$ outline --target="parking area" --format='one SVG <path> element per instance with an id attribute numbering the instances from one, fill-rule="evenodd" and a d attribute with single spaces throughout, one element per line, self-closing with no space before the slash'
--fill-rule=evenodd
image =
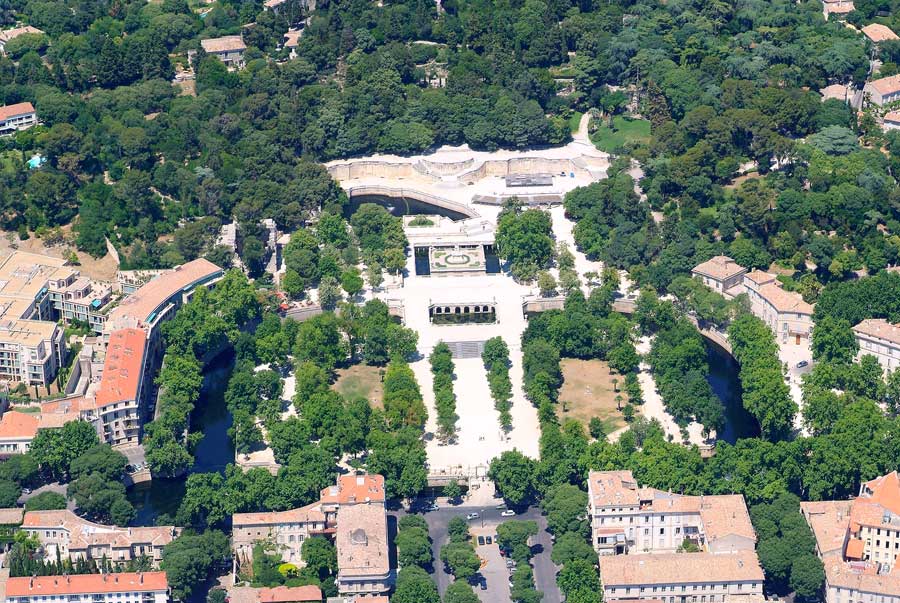
<path id="1" fill-rule="evenodd" d="M 509 580 L 510 573 L 507 567 L 505 558 L 501 556 L 500 551 L 495 539 L 491 536 L 491 544 L 486 544 L 486 539 L 480 539 L 476 536 L 477 542 L 485 542 L 485 544 L 476 544 L 476 554 L 485 561 L 480 572 L 486 585 L 484 591 L 480 586 L 475 588 L 480 600 L 485 603 L 511 603 L 510 595 Z"/>

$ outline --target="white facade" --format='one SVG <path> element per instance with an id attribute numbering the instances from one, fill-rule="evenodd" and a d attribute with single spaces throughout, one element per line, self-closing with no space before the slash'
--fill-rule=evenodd
<path id="1" fill-rule="evenodd" d="M 777 342 L 781 344 L 790 343 L 800 345 L 808 342 L 813 326 L 812 318 L 814 307 L 803 300 L 801 295 L 795 292 L 785 291 L 773 275 L 758 271 L 754 271 L 744 276 L 744 289 L 750 302 L 752 313 L 766 323 L 775 335 Z"/>
<path id="2" fill-rule="evenodd" d="M 900 327 L 893 325 L 882 319 L 867 319 L 852 328 L 859 347 L 857 359 L 865 355 L 871 355 L 875 357 L 886 371 L 892 371 L 900 367 Z"/>

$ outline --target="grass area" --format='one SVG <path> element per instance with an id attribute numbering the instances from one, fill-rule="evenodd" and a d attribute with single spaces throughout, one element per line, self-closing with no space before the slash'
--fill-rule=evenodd
<path id="1" fill-rule="evenodd" d="M 577 72 L 574 66 L 570 62 L 562 65 L 550 67 L 549 70 L 551 77 L 558 78 L 574 78 Z"/>
<path id="2" fill-rule="evenodd" d="M 349 400 L 360 397 L 368 399 L 372 408 L 383 408 L 383 392 L 381 372 L 383 368 L 360 364 L 344 369 L 337 369 L 337 378 L 332 388 Z"/>
<path id="3" fill-rule="evenodd" d="M 616 395 L 622 396 L 622 408 L 628 399 L 622 388 L 625 379 L 617 373 L 611 374 L 607 362 L 598 360 L 562 359 L 561 363 L 564 380 L 559 397 L 560 402 L 557 406 L 557 414 L 560 420 L 575 419 L 587 427 L 591 418 L 597 416 L 603 421 L 605 433 L 609 433 L 626 425 L 621 413 L 617 410 Z M 613 379 L 618 379 L 618 394 L 614 390 Z"/>
<path id="4" fill-rule="evenodd" d="M 614 116 L 613 121 L 613 129 L 608 128 L 606 119 L 599 120 L 597 130 L 591 135 L 591 139 L 597 148 L 605 152 L 612 152 L 629 142 L 641 144 L 649 143 L 651 136 L 650 130 L 651 126 L 649 121 L 641 119 L 635 119 L 625 116 Z"/>
<path id="5" fill-rule="evenodd" d="M 578 131 L 580 123 L 583 113 L 577 111 L 572 113 L 571 117 L 569 118 L 569 122 L 570 132 L 574 133 Z"/>
<path id="6" fill-rule="evenodd" d="M 24 413 L 37 414 L 41 412 L 41 407 L 37 405 L 23 406 L 15 406 L 15 405 L 11 407 L 11 411 L 12 410 Z"/>

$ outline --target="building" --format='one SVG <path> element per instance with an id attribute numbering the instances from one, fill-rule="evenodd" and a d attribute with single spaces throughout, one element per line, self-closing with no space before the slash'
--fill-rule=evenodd
<path id="1" fill-rule="evenodd" d="M 876 23 L 872 23 L 863 27 L 862 30 L 863 34 L 875 45 L 888 40 L 896 40 L 900 39 L 890 28 L 884 25 Z"/>
<path id="2" fill-rule="evenodd" d="M 754 550 L 727 554 L 699 553 L 672 553 L 642 556 L 638 558 L 627 556 L 601 556 L 599 562 L 604 601 L 608 603 L 631 601 L 654 601 L 660 603 L 722 603 L 726 601 L 739 601 L 742 597 L 755 598 L 763 596 L 764 575 Z"/>
<path id="3" fill-rule="evenodd" d="M 826 578 L 826 603 L 900 603 L 900 477 L 894 472 L 861 484 L 858 497 L 848 501 L 801 502 L 801 510 L 815 537 L 817 553 L 823 561 Z"/>
<path id="4" fill-rule="evenodd" d="M 708 287 L 730 299 L 743 292 L 742 280 L 748 269 L 741 266 L 728 256 L 716 256 L 698 265 L 692 269 L 692 275 L 698 278 Z"/>
<path id="5" fill-rule="evenodd" d="M 860 359 L 864 355 L 871 355 L 876 357 L 884 369 L 888 371 L 894 371 L 900 364 L 900 326 L 894 325 L 883 319 L 867 319 L 852 327 L 859 349 L 856 359 Z"/>
<path id="6" fill-rule="evenodd" d="M 387 593 L 393 584 L 393 576 L 389 562 L 387 520 L 386 510 L 383 503 L 362 503 L 341 506 L 337 515 L 336 545 L 338 561 L 338 571 L 336 582 L 339 593 L 357 595 L 375 595 Z"/>
<path id="7" fill-rule="evenodd" d="M 864 87 L 864 93 L 868 95 L 869 102 L 878 106 L 882 106 L 893 102 L 900 99 L 900 74 L 898 74 L 867 82 Z"/>
<path id="8" fill-rule="evenodd" d="M 792 342 L 798 345 L 809 340 L 813 326 L 812 316 L 814 311 L 814 306 L 804 301 L 799 293 L 786 291 L 773 274 L 755 270 L 744 275 L 744 289 L 748 296 L 751 307 L 751 312 L 766 323 L 776 336 L 776 340 L 780 343 Z"/>
<path id="9" fill-rule="evenodd" d="M 319 501 L 301 508 L 281 512 L 243 513 L 233 515 L 233 547 L 238 564 L 251 563 L 254 545 L 263 543 L 289 563 L 302 566 L 302 543 L 312 536 L 335 537 L 338 559 L 337 585 L 340 593 L 359 595 L 388 593 L 395 577 L 389 563 L 385 502 L 384 479 L 381 475 L 341 475 L 336 484 L 321 491 Z"/>
<path id="10" fill-rule="evenodd" d="M 0 136 L 13 134 L 18 131 L 30 128 L 38 123 L 36 113 L 33 105 L 29 102 L 24 102 L 0 107 Z"/>
<path id="11" fill-rule="evenodd" d="M 146 333 L 142 329 L 128 328 L 115 331 L 110 334 L 99 388 L 94 397 L 96 415 L 99 420 L 99 429 L 101 440 L 114 446 L 139 443 L 143 418 L 146 412 L 146 398 L 144 388 L 149 367 Z"/>
<path id="12" fill-rule="evenodd" d="M 883 116 L 883 120 L 882 125 L 883 130 L 891 130 L 900 129 L 900 112 L 896 111 L 892 111 L 887 113 Z"/>
<path id="13" fill-rule="evenodd" d="M 8 410 L 0 418 L 0 456 L 8 456 L 14 454 L 23 454 L 27 452 L 33 439 L 37 433 L 39 422 L 38 414 Z"/>
<path id="14" fill-rule="evenodd" d="M 836 18 L 840 19 L 850 12 L 854 11 L 855 7 L 852 0 L 823 0 L 823 14 L 826 20 L 828 19 L 830 15 L 836 15 Z"/>
<path id="15" fill-rule="evenodd" d="M 688 542 L 709 553 L 727 553 L 754 550 L 756 537 L 743 497 L 739 495 L 687 496 L 639 486 L 630 471 L 607 471 L 603 472 L 590 472 L 588 480 L 589 512 L 593 546 L 600 556 L 641 553 L 674 553 Z"/>
<path id="16" fill-rule="evenodd" d="M 46 33 L 39 29 L 29 25 L 18 27 L 6 30 L 0 31 L 0 53 L 5 53 L 6 44 L 12 40 L 24 34 L 42 34 Z"/>
<path id="17" fill-rule="evenodd" d="M 144 557 L 148 558 L 156 568 L 162 558 L 163 547 L 171 542 L 182 530 L 173 526 L 137 527 L 121 527 L 104 525 L 88 521 L 67 510 L 31 511 L 25 513 L 21 529 L 30 535 L 38 538 L 44 550 L 45 558 L 55 561 L 57 557 L 74 561 L 92 559 L 98 561 L 106 559 L 114 563 L 123 563 Z"/>
<path id="18" fill-rule="evenodd" d="M 66 351 L 64 332 L 56 323 L 33 320 L 22 320 L 8 317 L 4 311 L 10 307 L 0 301 L 0 378 L 35 386 L 49 386 L 56 377 L 59 369 L 65 363 Z"/>
<path id="19" fill-rule="evenodd" d="M 6 603 L 12 603 L 80 603 L 167 603 L 169 599 L 169 590 L 165 572 L 144 572 L 142 573 L 118 573 L 8 578 L 6 582 Z"/>
<path id="20" fill-rule="evenodd" d="M 263 541 L 272 547 L 271 552 L 280 553 L 284 562 L 302 565 L 301 547 L 304 541 L 313 536 L 330 534 L 334 532 L 334 517 L 330 522 L 318 502 L 304 507 L 280 512 L 242 513 L 233 515 L 233 547 L 239 563 L 246 563 L 252 560 L 254 546 Z"/>
<path id="21" fill-rule="evenodd" d="M 233 35 L 216 38 L 201 40 L 201 45 L 204 51 L 208 54 L 217 57 L 227 66 L 231 68 L 243 68 L 244 64 L 244 58 L 243 53 L 247 49 L 240 35 Z"/>
<path id="22" fill-rule="evenodd" d="M 280 586 L 273 588 L 263 588 L 257 589 L 257 599 L 258 603 L 302 603 L 321 602 L 323 597 L 321 590 L 318 586 L 312 585 L 307 585 L 303 586 L 295 587 Z"/>
<path id="23" fill-rule="evenodd" d="M 851 98 L 850 89 L 848 86 L 840 84 L 833 84 L 819 90 L 819 94 L 822 96 L 822 102 L 832 99 L 838 100 L 842 102 L 849 103 Z"/>
<path id="24" fill-rule="evenodd" d="M 156 343 L 159 338 L 159 325 L 172 318 L 180 307 L 191 299 L 196 288 L 202 286 L 209 288 L 221 279 L 224 273 L 222 269 L 205 259 L 200 258 L 184 264 L 173 269 L 160 272 L 145 282 L 109 312 L 105 331 L 108 333 L 122 328 L 139 328 L 145 330 L 151 343 Z"/>

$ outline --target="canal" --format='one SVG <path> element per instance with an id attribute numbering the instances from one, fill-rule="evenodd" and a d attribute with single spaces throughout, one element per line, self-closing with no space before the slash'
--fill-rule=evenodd
<path id="1" fill-rule="evenodd" d="M 757 421 L 744 407 L 742 401 L 742 390 L 739 378 L 739 366 L 730 354 L 712 342 L 704 339 L 707 350 L 707 357 L 710 370 L 707 379 L 716 395 L 723 404 L 725 415 L 725 427 L 722 434 L 718 434 L 718 439 L 734 444 L 738 439 L 760 437 L 760 429 Z"/>
<path id="2" fill-rule="evenodd" d="M 224 396 L 229 377 L 234 367 L 234 352 L 229 350 L 219 355 L 206 367 L 200 397 L 191 418 L 192 431 L 204 433 L 194 452 L 195 461 L 190 473 L 224 472 L 226 466 L 234 461 L 234 450 L 227 433 L 233 421 L 226 407 Z M 134 525 L 154 525 L 160 520 L 171 524 L 185 494 L 186 475 L 172 480 L 156 479 L 149 483 L 139 484 L 128 491 L 128 497 L 137 511 Z"/>
<path id="3" fill-rule="evenodd" d="M 418 215 L 438 215 L 450 218 L 455 221 L 462 220 L 468 218 L 465 214 L 410 198 L 398 198 L 379 195 L 356 195 L 350 199 L 350 203 L 344 207 L 344 216 L 348 221 L 363 203 L 372 203 L 385 207 L 393 216 Z"/>

